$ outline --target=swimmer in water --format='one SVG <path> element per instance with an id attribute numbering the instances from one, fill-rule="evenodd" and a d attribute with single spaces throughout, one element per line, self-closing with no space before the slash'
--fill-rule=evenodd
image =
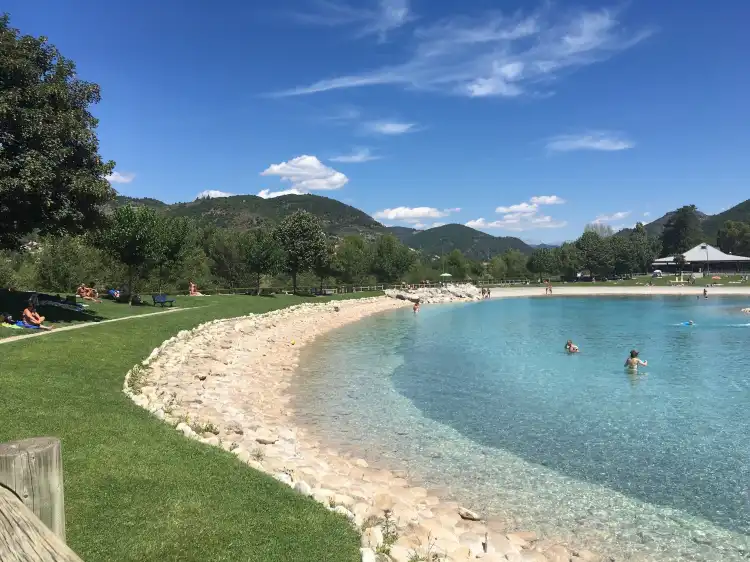
<path id="1" fill-rule="evenodd" d="M 419 301 L 415 301 L 417 302 L 414 302 L 413 309 L 414 314 L 416 314 L 419 312 L 420 306 Z"/>
<path id="2" fill-rule="evenodd" d="M 694 321 L 690 320 L 686 322 L 685 321 L 684 325 L 691 326 L 695 325 L 694 324 Z"/>
<path id="3" fill-rule="evenodd" d="M 573 343 L 572 340 L 568 340 L 565 345 L 565 350 L 569 353 L 577 353 L 580 351 L 579 350 L 578 346 Z"/>
<path id="4" fill-rule="evenodd" d="M 635 371 L 637 370 L 639 366 L 646 366 L 648 365 L 647 361 L 642 360 L 638 358 L 639 352 L 636 350 L 631 350 L 630 355 L 625 362 L 625 366 L 628 370 Z"/>

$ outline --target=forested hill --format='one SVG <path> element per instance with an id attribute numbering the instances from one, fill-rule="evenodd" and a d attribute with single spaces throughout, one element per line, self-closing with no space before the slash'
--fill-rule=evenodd
<path id="1" fill-rule="evenodd" d="M 701 223 L 701 228 L 706 241 L 710 243 L 715 243 L 719 229 L 723 226 L 726 221 L 750 222 L 750 199 L 716 215 L 708 215 L 698 211 L 698 217 Z M 646 225 L 645 228 L 649 235 L 658 237 L 662 233 L 664 226 L 676 211 L 671 211 Z M 618 235 L 628 235 L 632 229 L 625 229 L 618 232 Z"/>
<path id="2" fill-rule="evenodd" d="M 339 236 L 358 234 L 370 238 L 389 232 L 395 235 L 406 245 L 431 255 L 440 255 L 458 249 L 467 257 L 482 259 L 500 254 L 510 249 L 515 249 L 530 255 L 532 248 L 516 237 L 496 237 L 459 224 L 450 224 L 426 230 L 418 230 L 407 227 L 386 227 L 361 210 L 336 200 L 316 195 L 289 195 L 266 199 L 252 195 L 244 195 L 216 198 L 205 198 L 186 203 L 167 204 L 152 198 L 132 198 L 119 195 L 113 204 L 117 206 L 128 204 L 151 207 L 170 216 L 190 217 L 205 225 L 235 228 L 243 230 L 266 225 L 272 226 L 297 210 L 305 210 L 318 217 L 329 234 Z"/>
<path id="3" fill-rule="evenodd" d="M 487 259 L 512 249 L 520 251 L 525 254 L 529 254 L 533 251 L 531 247 L 518 238 L 512 237 L 496 237 L 466 226 L 458 224 L 448 224 L 422 231 L 414 231 L 411 235 L 402 237 L 402 241 L 407 245 L 428 255 L 438 256 L 456 249 L 460 250 L 465 256 L 474 259 Z"/>
<path id="4" fill-rule="evenodd" d="M 203 224 L 208 224 L 220 227 L 229 227 L 244 230 L 265 225 L 273 225 L 298 210 L 305 210 L 316 216 L 329 234 L 340 236 L 358 234 L 370 237 L 386 232 L 384 226 L 362 211 L 337 200 L 315 195 L 288 195 L 267 199 L 252 195 L 240 195 L 231 197 L 205 198 L 186 203 L 165 204 L 153 199 L 133 199 L 121 196 L 117 197 L 117 205 L 129 204 L 150 206 L 171 216 L 182 216 L 192 218 Z"/>

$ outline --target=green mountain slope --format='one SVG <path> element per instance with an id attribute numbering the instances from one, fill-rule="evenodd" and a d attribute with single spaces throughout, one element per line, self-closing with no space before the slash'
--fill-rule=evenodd
<path id="1" fill-rule="evenodd" d="M 405 239 L 404 243 L 429 255 L 439 256 L 443 253 L 447 254 L 454 249 L 460 250 L 465 256 L 475 259 L 485 259 L 502 253 L 510 249 L 515 249 L 527 254 L 532 253 L 532 248 L 521 240 L 514 237 L 496 237 L 466 226 L 458 224 L 449 224 L 422 231 L 416 231 Z"/>
<path id="2" fill-rule="evenodd" d="M 715 215 L 709 216 L 703 221 L 702 226 L 707 242 L 714 244 L 719 230 L 727 220 L 750 223 L 750 199 L 745 201 L 727 210 Z"/>

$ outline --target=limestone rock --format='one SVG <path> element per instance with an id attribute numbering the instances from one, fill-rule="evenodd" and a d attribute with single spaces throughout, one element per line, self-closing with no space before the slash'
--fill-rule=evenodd
<path id="1" fill-rule="evenodd" d="M 382 531 L 380 527 L 370 527 L 363 532 L 361 539 L 361 543 L 363 547 L 375 549 L 383 544 L 383 535 Z"/>
<path id="2" fill-rule="evenodd" d="M 480 521 L 480 516 L 476 513 L 466 508 L 460 507 L 458 509 L 458 513 L 461 518 L 465 520 L 474 521 Z"/>
<path id="3" fill-rule="evenodd" d="M 347 518 L 348 520 L 353 521 L 355 517 L 353 513 L 344 507 L 342 506 L 336 506 L 333 510 L 334 512 Z"/>
<path id="4" fill-rule="evenodd" d="M 548 549 L 543 553 L 545 559 L 549 562 L 569 562 L 570 558 L 570 554 L 566 548 L 560 545 L 555 545 Z"/>
<path id="5" fill-rule="evenodd" d="M 294 489 L 299 493 L 303 495 L 308 497 L 312 495 L 312 491 L 310 487 L 306 482 L 302 481 L 297 481 L 294 485 Z"/>
<path id="6" fill-rule="evenodd" d="M 280 482 L 289 486 L 293 486 L 293 483 L 292 478 L 288 473 L 284 472 L 279 472 L 275 474 L 274 473 L 274 478 Z"/>
<path id="7" fill-rule="evenodd" d="M 374 505 L 377 510 L 382 512 L 392 510 L 395 504 L 394 498 L 388 494 L 380 493 L 375 495 L 374 500 Z"/>
<path id="8" fill-rule="evenodd" d="M 377 562 L 376 554 L 372 549 L 368 548 L 360 548 L 361 558 L 361 562 Z"/>
<path id="9" fill-rule="evenodd" d="M 368 468 L 369 466 L 369 464 L 363 459 L 358 459 L 355 461 L 355 465 L 361 468 Z"/>
<path id="10" fill-rule="evenodd" d="M 598 554 L 589 550 L 580 550 L 575 552 L 574 551 L 574 555 L 579 558 L 583 562 L 601 562 L 603 558 Z"/>
<path id="11" fill-rule="evenodd" d="M 132 399 L 134 403 L 140 407 L 145 408 L 148 406 L 149 402 L 148 398 L 142 394 L 138 395 L 139 394 L 135 395 L 134 395 Z"/>
<path id="12" fill-rule="evenodd" d="M 271 445 L 275 444 L 278 440 L 278 436 L 266 431 L 260 431 L 256 436 L 256 441 L 261 444 L 267 445 Z"/>

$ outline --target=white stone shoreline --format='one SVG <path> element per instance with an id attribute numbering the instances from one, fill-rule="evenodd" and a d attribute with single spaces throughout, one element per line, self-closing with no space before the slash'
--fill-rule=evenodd
<path id="1" fill-rule="evenodd" d="M 362 561 L 407 562 L 422 560 L 451 562 L 481 558 L 487 562 L 510 561 L 566 562 L 603 560 L 599 555 L 588 551 L 570 551 L 567 545 L 539 539 L 534 532 L 508 532 L 505 521 L 486 519 L 455 503 L 441 499 L 441 493 L 408 484 L 405 472 L 373 469 L 366 462 L 326 448 L 293 424 L 290 389 L 301 347 L 323 333 L 368 316 L 409 305 L 407 301 L 379 297 L 367 299 L 300 305 L 263 314 L 209 322 L 169 339 L 126 375 L 124 390 L 133 401 L 190 438 L 233 452 L 242 462 L 273 477 L 350 520 L 362 533 Z"/>

